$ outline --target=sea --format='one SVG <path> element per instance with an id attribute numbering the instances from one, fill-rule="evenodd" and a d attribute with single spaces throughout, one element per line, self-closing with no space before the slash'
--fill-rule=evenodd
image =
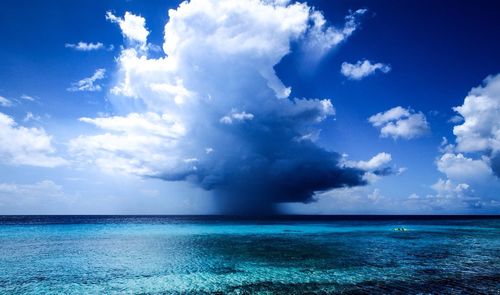
<path id="1" fill-rule="evenodd" d="M 500 216 L 292 216 L 253 217 L 221 216 L 0 216 L 0 294 L 500 294 Z"/>

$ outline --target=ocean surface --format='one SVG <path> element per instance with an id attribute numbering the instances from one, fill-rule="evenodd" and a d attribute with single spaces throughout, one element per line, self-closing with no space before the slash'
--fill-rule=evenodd
<path id="1" fill-rule="evenodd" d="M 489 217 L 345 216 L 285 216 L 268 218 L 206 217 L 198 216 L 0 216 L 0 294 L 215 294 L 405 294 L 500 294 L 500 218 Z M 399 231 L 394 228 L 403 228 L 407 231 Z"/>

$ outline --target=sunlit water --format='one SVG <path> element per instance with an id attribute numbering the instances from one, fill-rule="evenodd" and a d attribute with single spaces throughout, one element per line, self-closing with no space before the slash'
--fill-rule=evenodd
<path id="1" fill-rule="evenodd" d="M 500 219 L 419 219 L 377 218 L 354 220 L 292 218 L 267 220 L 240 220 L 231 218 L 175 217 L 0 217 L 0 294 L 81 294 L 138 293 L 143 294 L 198 293 L 232 293 L 236 294 L 273 293 L 291 294 L 310 293 L 385 293 L 457 293 L 500 294 Z M 407 231 L 393 231 L 398 227 L 405 227 Z"/>

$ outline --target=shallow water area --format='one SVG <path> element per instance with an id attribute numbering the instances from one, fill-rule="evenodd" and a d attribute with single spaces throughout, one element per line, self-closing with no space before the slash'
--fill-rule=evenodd
<path id="1" fill-rule="evenodd" d="M 500 218 L 429 218 L 381 217 L 363 218 L 315 217 L 245 218 L 185 216 L 85 216 L 6 217 L 0 218 L 0 294 L 24 294 L 171 293 L 231 293 L 235 294 L 264 293 L 296 294 L 303 293 L 449 293 L 481 293 L 494 294 L 500 290 Z M 394 231 L 402 226 L 408 231 Z"/>

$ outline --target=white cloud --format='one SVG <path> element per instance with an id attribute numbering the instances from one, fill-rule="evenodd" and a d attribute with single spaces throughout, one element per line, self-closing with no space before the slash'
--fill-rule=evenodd
<path id="1" fill-rule="evenodd" d="M 184 129 L 182 125 L 175 121 L 174 117 L 165 114 L 161 116 L 155 113 L 147 113 L 141 114 L 135 113 L 131 113 L 125 117 L 116 116 L 112 117 L 104 117 L 92 119 L 93 118 L 81 118 L 80 121 L 92 124 L 103 129 L 118 132 L 127 132 L 140 134 L 145 133 L 165 137 L 176 138 L 184 133 Z"/>
<path id="2" fill-rule="evenodd" d="M 58 185 L 50 180 L 45 180 L 32 184 L 1 183 L 0 184 L 0 197 L 3 198 L 30 198 L 34 197 L 38 198 L 49 197 L 54 197 L 63 196 L 63 191 L 62 186 Z"/>
<path id="3" fill-rule="evenodd" d="M 391 154 L 385 152 L 381 152 L 374 156 L 368 161 L 352 161 L 348 160 L 348 155 L 344 154 L 341 162 L 343 166 L 348 167 L 356 168 L 365 171 L 363 178 L 367 183 L 372 184 L 380 180 L 382 176 L 394 174 L 400 175 L 399 170 L 396 172 L 388 165 L 392 160 Z"/>
<path id="4" fill-rule="evenodd" d="M 382 112 L 372 116 L 369 118 L 369 122 L 373 124 L 374 127 L 379 127 L 384 125 L 391 121 L 401 119 L 399 118 L 411 116 L 410 115 L 410 111 L 400 106 L 397 106 L 385 112 Z"/>
<path id="5" fill-rule="evenodd" d="M 432 185 L 432 188 L 440 195 L 448 193 L 461 194 L 468 190 L 471 187 L 467 184 L 465 183 L 460 183 L 456 185 L 452 183 L 449 179 L 447 180 L 439 179 L 436 183 Z"/>
<path id="6" fill-rule="evenodd" d="M 396 212 L 399 214 L 428 214 L 436 213 L 447 214 L 489 212 L 496 212 L 500 207 L 500 202 L 493 200 L 488 200 L 482 199 L 475 195 L 471 188 L 467 184 L 461 183 L 454 183 L 450 181 L 439 179 L 432 187 L 433 194 L 421 195 L 413 193 L 406 197 L 386 195 L 380 188 L 375 188 L 371 185 L 363 187 L 341 188 L 322 193 L 317 196 L 318 202 L 309 204 L 288 204 L 284 207 L 293 213 L 302 214 L 393 214 Z"/>
<path id="7" fill-rule="evenodd" d="M 500 204 L 497 200 L 500 189 L 500 183 L 490 167 L 490 161 L 488 157 L 484 156 L 478 159 L 470 158 L 460 153 L 456 154 L 448 150 L 435 162 L 439 171 L 447 176 L 445 179 L 439 179 L 435 184 L 431 186 L 435 193 L 426 196 L 425 201 L 427 204 L 435 208 L 446 209 L 454 208 L 463 210 L 468 209 L 474 210 L 479 209 L 493 210 L 499 208 Z"/>
<path id="8" fill-rule="evenodd" d="M 436 183 L 431 186 L 435 194 L 430 194 L 423 196 L 414 195 L 409 197 L 406 203 L 412 206 L 418 206 L 428 211 L 430 210 L 453 213 L 458 212 L 465 213 L 490 212 L 496 212 L 500 207 L 500 203 L 490 196 L 488 190 L 477 190 L 474 186 L 467 183 L 459 182 L 448 179 L 439 179 Z"/>
<path id="9" fill-rule="evenodd" d="M 99 42 L 93 43 L 88 43 L 80 41 L 76 44 L 74 44 L 66 43 L 65 46 L 66 48 L 70 48 L 74 49 L 78 51 L 90 51 L 97 50 L 105 48 L 104 47 L 103 43 Z"/>
<path id="10" fill-rule="evenodd" d="M 67 214 L 68 210 L 78 211 L 80 208 L 76 209 L 74 196 L 66 194 L 62 186 L 51 180 L 43 180 L 33 183 L 20 183 L 6 182 L 0 183 L 0 214 Z"/>
<path id="11" fill-rule="evenodd" d="M 488 179 L 494 180 L 491 168 L 489 166 L 488 158 L 474 159 L 466 157 L 462 154 L 445 153 L 438 159 L 437 164 L 438 170 L 446 175 L 450 179 L 460 182 L 474 183 L 483 182 Z"/>
<path id="12" fill-rule="evenodd" d="M 387 73 L 392 69 L 389 65 L 381 63 L 376 63 L 372 64 L 368 59 L 363 61 L 359 61 L 355 64 L 348 63 L 344 61 L 341 66 L 341 73 L 346 77 L 352 80 L 360 80 L 375 73 L 377 70 L 383 73 Z"/>
<path id="13" fill-rule="evenodd" d="M 77 82 L 73 83 L 71 87 L 66 90 L 71 91 L 88 91 L 92 92 L 95 91 L 99 91 L 102 89 L 101 85 L 100 85 L 94 82 L 105 78 L 105 74 L 106 70 L 104 69 L 97 69 L 93 75 L 91 77 L 85 78 Z"/>
<path id="14" fill-rule="evenodd" d="M 380 188 L 369 185 L 360 187 L 341 188 L 330 190 L 317 195 L 317 202 L 308 204 L 285 204 L 284 208 L 289 212 L 300 214 L 383 214 L 398 212 L 404 212 L 415 213 L 414 208 L 403 206 L 400 201 L 384 194 Z"/>
<path id="15" fill-rule="evenodd" d="M 463 117 L 462 117 L 458 115 L 455 115 L 451 117 L 448 121 L 450 123 L 456 124 L 461 123 L 464 121 Z"/>
<path id="16" fill-rule="evenodd" d="M 231 113 L 231 114 L 223 116 L 220 120 L 221 123 L 226 124 L 232 124 L 234 120 L 235 121 L 239 121 L 240 122 L 248 120 L 252 120 L 254 117 L 254 115 L 250 113 L 244 112 L 246 111 L 240 112 L 235 111 L 237 110 L 233 110 Z"/>
<path id="17" fill-rule="evenodd" d="M 141 175 L 154 175 L 159 173 L 161 167 L 174 165 L 181 161 L 172 150 L 177 147 L 177 140 L 185 134 L 185 127 L 173 117 L 165 114 L 162 115 L 150 112 L 141 114 L 132 113 L 124 117 L 119 116 L 95 118 L 81 118 L 80 121 L 92 124 L 107 132 L 103 134 L 87 136 L 81 136 L 72 140 L 69 145 L 70 151 L 83 161 L 93 163 L 108 171 L 121 171 Z"/>
<path id="18" fill-rule="evenodd" d="M 147 38 L 149 34 L 149 32 L 146 27 L 146 23 L 144 18 L 140 16 L 135 15 L 129 12 L 126 12 L 124 17 L 122 18 L 116 16 L 112 13 L 108 11 L 106 14 L 106 19 L 110 21 L 119 25 L 121 30 L 123 34 L 128 40 L 132 42 L 137 42 L 141 46 L 145 46 L 147 42 Z"/>
<path id="19" fill-rule="evenodd" d="M 371 160 L 365 161 L 351 162 L 347 162 L 350 167 L 355 167 L 366 171 L 378 169 L 386 165 L 392 161 L 392 156 L 388 153 L 382 152 L 369 159 Z"/>
<path id="20" fill-rule="evenodd" d="M 24 94 L 20 96 L 21 99 L 29 101 L 33 101 L 32 102 L 36 100 L 36 98 L 35 97 Z"/>
<path id="21" fill-rule="evenodd" d="M 305 37 L 307 41 L 303 44 L 307 54 L 318 58 L 322 56 L 331 49 L 344 41 L 353 34 L 354 31 L 358 28 L 359 24 L 358 18 L 368 11 L 365 9 L 359 9 L 351 13 L 345 17 L 345 23 L 343 28 L 336 28 L 331 26 L 327 26 L 326 21 L 322 13 L 311 8 L 309 18 L 312 23 Z"/>
<path id="22" fill-rule="evenodd" d="M 28 128 L 23 126 L 19 126 L 10 116 L 0 113 L 0 160 L 6 163 L 14 165 L 26 165 L 46 167 L 53 167 L 63 165 L 67 163 L 62 157 L 53 156 L 55 149 L 52 145 L 52 140 L 51 136 L 47 135 L 44 129 L 40 128 Z"/>
<path id="23" fill-rule="evenodd" d="M 482 200 L 475 196 L 473 191 L 469 185 L 465 183 L 456 183 L 448 179 L 446 180 L 440 179 L 435 183 L 431 187 L 435 194 L 429 194 L 422 196 L 415 194 L 410 195 L 405 201 L 405 205 L 420 208 L 420 210 L 426 212 L 432 211 L 437 212 L 474 212 L 473 210 L 479 209 L 488 206 L 491 208 L 489 202 L 480 201 Z"/>
<path id="24" fill-rule="evenodd" d="M 13 105 L 12 101 L 2 96 L 0 96 L 0 106 L 5 107 L 11 107 Z"/>
<path id="25" fill-rule="evenodd" d="M 425 116 L 422 112 L 415 113 L 411 108 L 406 109 L 399 106 L 384 112 L 378 113 L 372 116 L 368 119 L 373 126 L 379 128 L 381 137 L 391 137 L 395 139 L 401 138 L 406 139 L 410 139 L 419 137 L 427 133 L 430 129 Z"/>
<path id="26" fill-rule="evenodd" d="M 463 117 L 463 123 L 454 127 L 453 132 L 456 136 L 457 150 L 463 152 L 486 152 L 490 150 L 495 151 L 500 151 L 500 73 L 495 76 L 490 76 L 485 79 L 482 85 L 472 89 L 464 100 L 464 104 L 453 109 Z"/>
<path id="27" fill-rule="evenodd" d="M 453 202 L 466 205 L 471 208 L 498 208 L 500 203 L 498 201 L 500 189 L 499 177 L 500 173 L 499 157 L 500 147 L 500 74 L 494 76 L 490 76 L 485 79 L 482 85 L 471 89 L 461 106 L 453 108 L 459 114 L 449 121 L 458 125 L 454 126 L 453 132 L 456 137 L 454 145 L 450 143 L 444 137 L 440 149 L 442 155 L 437 159 L 436 164 L 439 171 L 447 176 L 445 180 L 440 179 L 433 187 L 437 194 L 428 196 L 449 205 Z"/>
<path id="28" fill-rule="evenodd" d="M 383 199 L 384 199 L 384 195 L 383 197 L 380 191 L 380 190 L 381 189 L 375 188 L 372 192 L 367 195 L 367 199 L 373 202 L 377 202 Z"/>
<path id="29" fill-rule="evenodd" d="M 463 162 L 467 159 L 467 164 L 471 167 L 472 163 L 481 164 L 481 167 L 474 167 L 470 168 L 485 172 L 489 168 L 497 178 L 491 181 L 498 182 L 498 177 L 500 177 L 500 74 L 493 76 L 489 76 L 484 80 L 482 85 L 471 89 L 465 98 L 464 103 L 460 106 L 453 108 L 459 115 L 460 120 L 453 121 L 458 125 L 454 125 L 453 132 L 456 135 L 455 144 L 444 144 L 442 150 L 449 154 L 459 153 L 454 156 Z M 460 153 L 465 153 L 469 155 L 465 156 Z"/>
<path id="30" fill-rule="evenodd" d="M 41 121 L 41 117 L 37 115 L 35 115 L 31 112 L 27 112 L 26 115 L 23 120 L 24 122 L 35 121 L 36 121 L 40 122 Z"/>

